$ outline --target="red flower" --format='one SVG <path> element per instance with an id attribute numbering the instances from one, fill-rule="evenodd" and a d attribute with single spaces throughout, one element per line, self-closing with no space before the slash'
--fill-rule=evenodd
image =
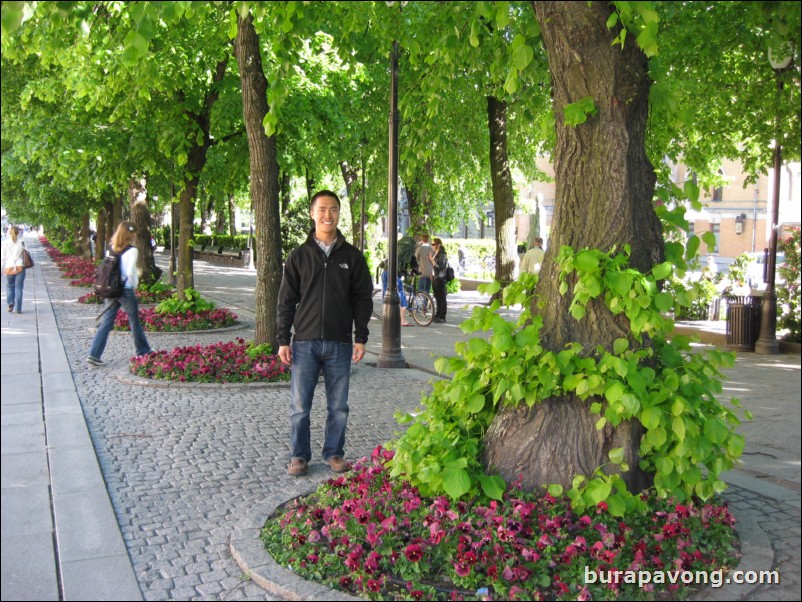
<path id="1" fill-rule="evenodd" d="M 405 550 L 405 555 L 407 559 L 411 562 L 416 563 L 420 561 L 423 555 L 421 546 L 416 544 L 409 544 Z"/>

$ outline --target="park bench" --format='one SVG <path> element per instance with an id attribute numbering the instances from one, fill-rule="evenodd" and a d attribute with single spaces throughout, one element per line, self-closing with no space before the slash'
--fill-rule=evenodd
<path id="1" fill-rule="evenodd" d="M 223 259 L 223 263 L 227 265 L 231 265 L 240 266 L 242 262 L 242 250 L 237 248 L 230 247 L 226 247 L 221 249 L 221 255 Z"/>

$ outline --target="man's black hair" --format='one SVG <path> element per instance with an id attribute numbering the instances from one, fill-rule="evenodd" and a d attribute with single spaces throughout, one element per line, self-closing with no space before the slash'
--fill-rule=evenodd
<path id="1" fill-rule="evenodd" d="M 317 199 L 321 197 L 330 197 L 335 199 L 338 205 L 338 209 L 341 205 L 341 202 L 337 194 L 329 190 L 324 189 L 319 191 L 313 195 L 310 201 L 310 210 L 314 205 Z"/>

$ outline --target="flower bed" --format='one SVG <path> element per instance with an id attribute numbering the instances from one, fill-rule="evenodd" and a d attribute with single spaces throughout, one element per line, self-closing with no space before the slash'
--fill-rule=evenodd
<path id="1" fill-rule="evenodd" d="M 131 359 L 130 372 L 135 375 L 147 378 L 170 380 L 182 382 L 224 383 L 275 382 L 289 380 L 289 367 L 281 363 L 277 355 L 251 352 L 249 346 L 243 339 L 238 338 L 233 342 L 220 342 L 205 346 L 179 347 L 169 351 L 161 351 Z"/>
<path id="2" fill-rule="evenodd" d="M 444 497 L 424 499 L 412 485 L 390 477 L 384 463 L 394 454 L 377 446 L 370 459 L 364 458 L 349 473 L 330 479 L 310 497 L 290 503 L 281 516 L 267 520 L 262 537 L 267 549 L 279 565 L 286 566 L 305 578 L 319 580 L 329 586 L 372 599 L 456 600 L 652 599 L 664 592 L 673 597 L 681 594 L 682 581 L 669 582 L 667 571 L 709 571 L 728 567 L 735 560 L 733 518 L 726 506 L 709 504 L 698 507 L 649 498 L 651 512 L 620 519 L 610 515 L 603 501 L 591 513 L 579 516 L 571 512 L 568 500 L 523 493 L 513 488 L 503 502 L 453 503 Z M 611 584 L 610 571 L 626 571 L 650 571 L 664 575 L 664 584 L 627 582 L 623 576 Z"/>
<path id="3" fill-rule="evenodd" d="M 154 308 L 141 308 L 138 313 L 145 331 L 156 332 L 168 332 L 202 330 L 207 330 L 228 327 L 237 323 L 238 316 L 226 308 L 218 309 L 196 311 L 189 311 L 185 313 L 176 314 L 158 313 Z M 114 330 L 121 331 L 130 330 L 128 315 L 123 311 L 119 309 L 115 319 Z"/>

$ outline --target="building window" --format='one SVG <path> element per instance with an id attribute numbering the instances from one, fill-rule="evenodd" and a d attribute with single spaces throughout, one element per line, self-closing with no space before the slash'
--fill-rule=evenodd
<path id="1" fill-rule="evenodd" d="M 710 226 L 710 231 L 714 234 L 715 238 L 715 245 L 711 253 L 718 253 L 720 246 L 720 223 L 711 223 Z"/>
<path id="2" fill-rule="evenodd" d="M 719 186 L 714 189 L 712 195 L 712 202 L 721 202 L 723 199 L 723 186 Z M 720 177 L 724 177 L 724 172 L 722 169 L 718 169 L 718 174 Z"/>

